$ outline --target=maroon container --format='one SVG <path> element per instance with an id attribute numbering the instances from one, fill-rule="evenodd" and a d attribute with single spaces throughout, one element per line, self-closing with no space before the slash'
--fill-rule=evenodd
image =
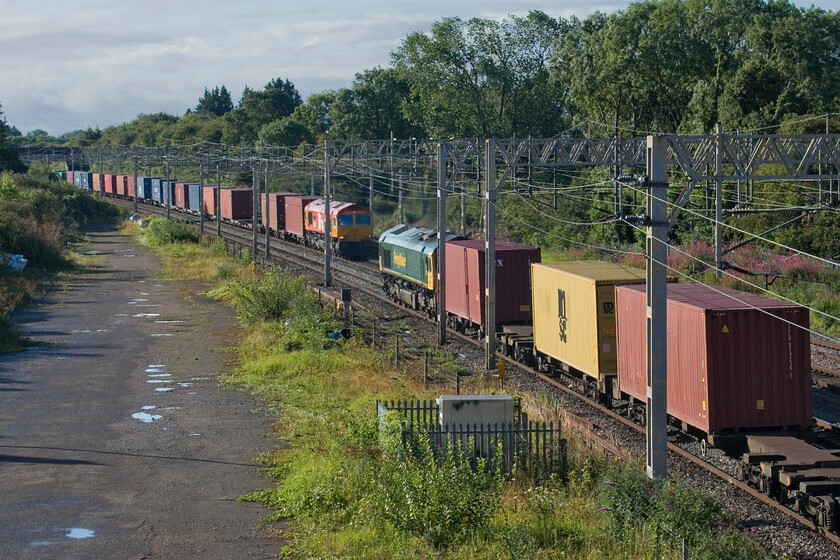
<path id="1" fill-rule="evenodd" d="M 189 189 L 187 183 L 180 182 L 176 182 L 174 185 L 174 194 L 175 206 L 178 208 L 188 208 L 189 196 Z"/>
<path id="2" fill-rule="evenodd" d="M 692 283 L 667 285 L 667 394 L 668 414 L 709 434 L 736 429 L 811 425 L 812 418 L 809 318 L 808 310 L 799 305 L 724 288 Z M 647 360 L 646 331 L 646 298 L 644 285 L 616 286 L 616 297 L 619 383 L 622 391 L 642 401 L 646 400 Z"/>
<path id="3" fill-rule="evenodd" d="M 268 193 L 268 205 L 266 202 L 266 194 L 261 194 L 261 209 L 262 207 L 261 220 L 264 227 L 268 219 L 269 223 L 269 227 L 278 231 L 285 230 L 285 198 L 289 196 L 300 196 L 295 193 L 285 193 Z"/>
<path id="4" fill-rule="evenodd" d="M 304 217 L 304 210 L 307 204 L 322 197 L 312 196 L 285 196 L 285 228 L 287 232 L 302 238 L 304 237 L 305 228 Z"/>
<path id="5" fill-rule="evenodd" d="M 203 207 L 204 213 L 212 215 L 216 215 L 216 186 L 204 186 L 202 189 L 202 193 Z"/>
<path id="6" fill-rule="evenodd" d="M 108 193 L 112 195 L 116 194 L 116 175 L 112 174 L 104 174 L 103 178 L 104 184 L 104 192 Z"/>
<path id="7" fill-rule="evenodd" d="M 220 198 L 221 216 L 226 219 L 239 220 L 251 219 L 253 212 L 253 190 L 244 188 L 232 188 L 222 187 L 220 190 Z"/>
<path id="8" fill-rule="evenodd" d="M 92 190 L 98 192 L 103 192 L 103 174 L 99 173 L 91 173 L 92 183 Z"/>
<path id="9" fill-rule="evenodd" d="M 447 241 L 446 252 L 446 308 L 448 312 L 477 325 L 485 325 L 485 291 L 486 285 L 485 268 L 485 239 Z M 510 323 L 531 321 L 531 296 L 530 267 L 531 263 L 540 263 L 541 251 L 537 248 L 505 241 L 497 240 L 495 245 L 496 267 L 496 322 L 501 323 Z"/>

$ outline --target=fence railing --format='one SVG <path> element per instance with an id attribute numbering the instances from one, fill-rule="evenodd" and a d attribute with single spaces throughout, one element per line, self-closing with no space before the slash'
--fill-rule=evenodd
<path id="1" fill-rule="evenodd" d="M 402 444 L 416 445 L 423 438 L 428 438 L 436 450 L 443 450 L 450 446 L 471 457 L 475 466 L 480 458 L 484 459 L 492 466 L 497 458 L 502 461 L 502 470 L 509 473 L 516 467 L 530 471 L 553 472 L 562 473 L 566 467 L 566 441 L 562 438 L 559 423 L 556 427 L 553 422 L 533 422 L 528 420 L 527 414 L 520 412 L 515 422 L 464 424 L 441 424 L 437 415 L 438 407 L 434 401 L 391 401 L 389 406 L 386 402 L 376 400 L 377 412 L 381 423 L 386 413 L 394 412 L 400 415 L 400 435 Z"/>

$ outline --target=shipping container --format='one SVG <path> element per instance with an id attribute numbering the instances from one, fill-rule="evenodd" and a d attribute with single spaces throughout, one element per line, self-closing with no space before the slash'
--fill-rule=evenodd
<path id="1" fill-rule="evenodd" d="M 254 202 L 253 198 L 254 194 L 252 189 L 244 188 L 236 188 L 222 187 L 220 190 L 220 198 L 221 216 L 226 219 L 235 220 L 250 220 L 253 214 L 253 208 Z"/>
<path id="2" fill-rule="evenodd" d="M 189 187 L 187 183 L 181 182 L 176 182 L 173 187 L 174 193 L 174 206 L 178 208 L 185 209 L 189 207 L 188 203 L 189 199 Z"/>
<path id="3" fill-rule="evenodd" d="M 174 205 L 175 195 L 175 180 L 163 180 L 162 183 L 164 191 L 163 196 L 163 202 L 168 205 Z"/>
<path id="4" fill-rule="evenodd" d="M 134 198 L 136 191 L 136 183 L 134 175 L 126 175 L 126 187 L 125 185 L 126 192 L 126 196 L 130 198 Z"/>
<path id="5" fill-rule="evenodd" d="M 118 196 L 127 196 L 127 175 L 117 174 L 115 177 L 115 194 Z"/>
<path id="6" fill-rule="evenodd" d="M 305 207 L 311 202 L 320 198 L 316 196 L 307 196 L 300 195 L 296 196 L 288 196 L 284 198 L 285 207 L 286 231 L 291 234 L 303 240 L 305 233 Z"/>
<path id="7" fill-rule="evenodd" d="M 91 172 L 78 172 L 82 188 L 87 190 L 91 190 L 92 183 Z"/>
<path id="8" fill-rule="evenodd" d="M 74 175 L 73 177 L 74 171 L 67 171 L 66 174 L 66 178 L 67 182 L 71 184 L 75 184 L 74 181 Z"/>
<path id="9" fill-rule="evenodd" d="M 163 187 L 164 179 L 152 177 L 151 180 L 151 185 L 152 193 L 151 197 L 153 201 L 160 203 L 164 203 L 164 192 Z"/>
<path id="10" fill-rule="evenodd" d="M 92 190 L 96 192 L 103 192 L 103 173 L 91 173 L 90 175 L 92 180 L 91 185 Z"/>
<path id="11" fill-rule="evenodd" d="M 449 241 L 446 246 L 446 307 L 448 312 L 469 323 L 481 326 L 485 326 L 485 299 L 486 277 L 485 240 L 481 239 Z M 530 322 L 532 318 L 531 309 L 531 286 L 530 277 L 531 263 L 540 263 L 541 253 L 539 248 L 500 240 L 496 240 L 495 248 L 496 264 L 496 322 L 503 323 Z M 459 321 L 458 325 L 465 325 Z"/>
<path id="12" fill-rule="evenodd" d="M 76 172 L 72 172 L 74 185 L 80 188 L 83 188 L 82 176 L 82 172 L 78 171 L 74 171 Z"/>
<path id="13" fill-rule="evenodd" d="M 261 205 L 262 211 L 261 220 L 264 227 L 269 221 L 268 226 L 275 231 L 285 230 L 285 198 L 288 196 L 300 196 L 294 193 L 283 192 L 285 193 L 277 193 L 261 194 Z M 268 203 L 266 203 L 266 196 L 268 196 Z"/>
<path id="14" fill-rule="evenodd" d="M 810 425 L 812 420 L 809 317 L 807 308 L 795 304 L 720 287 L 688 283 L 667 285 L 667 398 L 669 415 L 707 434 L 719 433 L 725 430 Z M 646 401 L 647 369 L 646 319 L 646 296 L 644 286 L 620 286 L 615 289 L 618 316 L 619 380 L 621 391 L 641 401 Z"/>
<path id="15" fill-rule="evenodd" d="M 199 184 L 190 183 L 188 186 L 189 192 L 188 199 L 189 209 L 198 212 L 201 208 L 201 187 Z"/>
<path id="16" fill-rule="evenodd" d="M 103 178 L 104 186 L 104 192 L 112 195 L 116 194 L 116 175 L 112 174 L 105 174 Z"/>
<path id="17" fill-rule="evenodd" d="M 203 210 L 204 213 L 212 216 L 216 216 L 216 192 L 217 186 L 203 186 L 201 189 L 202 194 Z"/>
<path id="18" fill-rule="evenodd" d="M 135 187 L 136 187 L 136 197 L 140 200 L 152 200 L 152 178 L 150 177 L 138 176 Z"/>
<path id="19" fill-rule="evenodd" d="M 620 264 L 600 261 L 583 261 L 532 265 L 534 341 L 538 361 L 560 362 L 598 382 L 598 389 L 607 395 L 615 391 L 614 380 L 617 374 L 616 351 L 615 285 L 645 282 L 645 271 Z"/>
<path id="20" fill-rule="evenodd" d="M 67 171 L 65 170 L 54 170 L 53 172 L 63 181 L 67 181 Z"/>

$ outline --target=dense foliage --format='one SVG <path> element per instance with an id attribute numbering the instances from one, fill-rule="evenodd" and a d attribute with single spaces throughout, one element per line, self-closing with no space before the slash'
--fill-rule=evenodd
<path id="1" fill-rule="evenodd" d="M 112 221 L 119 215 L 115 207 L 81 192 L 73 186 L 61 181 L 47 169 L 36 167 L 27 174 L 14 174 L 6 171 L 0 175 L 0 352 L 19 349 L 21 340 L 11 330 L 7 316 L 10 309 L 28 302 L 37 292 L 39 279 L 46 274 L 66 269 L 70 266 L 66 251 L 67 245 L 77 238 L 79 227 L 86 223 Z M 20 254 L 29 261 L 23 271 L 15 271 L 6 265 L 7 254 Z"/>

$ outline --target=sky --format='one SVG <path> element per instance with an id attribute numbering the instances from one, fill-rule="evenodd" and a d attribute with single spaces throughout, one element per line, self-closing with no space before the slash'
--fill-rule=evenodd
<path id="1" fill-rule="evenodd" d="M 55 135 L 82 128 L 108 126 L 134 120 L 140 113 L 166 112 L 179 116 L 197 104 L 205 89 L 225 85 L 237 103 L 245 86 L 260 89 L 273 78 L 289 78 L 305 98 L 312 93 L 349 86 L 357 72 L 390 65 L 390 55 L 410 32 L 429 32 L 433 23 L 447 17 L 501 19 L 510 14 L 523 16 L 532 10 L 542 10 L 552 17 L 585 17 L 597 10 L 608 13 L 627 8 L 628 0 L 173 0 L 0 0 L 0 105 L 7 123 L 25 133 L 38 128 Z M 840 11 L 840 0 L 815 0 L 812 4 L 827 10 Z M 807 6 L 813 2 L 795 1 L 796 5 Z"/>

